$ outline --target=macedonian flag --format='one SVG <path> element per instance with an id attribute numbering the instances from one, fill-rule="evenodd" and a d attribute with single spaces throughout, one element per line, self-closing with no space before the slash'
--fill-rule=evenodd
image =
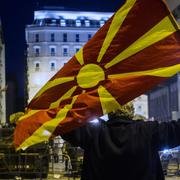
<path id="1" fill-rule="evenodd" d="M 120 8 L 106 23 L 83 48 L 81 48 L 59 72 L 47 82 L 41 90 L 37 93 L 28 106 L 27 111 L 18 121 L 14 136 L 14 142 L 17 149 L 25 149 L 34 144 L 47 140 L 56 135 L 61 135 L 73 129 L 82 125 L 88 121 L 117 109 L 129 101 L 151 89 L 153 87 L 164 80 L 176 74 L 180 69 L 180 34 L 179 27 L 165 4 L 162 0 L 127 0 Z"/>

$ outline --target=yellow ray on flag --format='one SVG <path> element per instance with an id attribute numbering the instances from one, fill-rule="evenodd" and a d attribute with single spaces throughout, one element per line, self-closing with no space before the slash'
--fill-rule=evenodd
<path id="1" fill-rule="evenodd" d="M 137 0 L 127 0 L 126 2 L 115 14 L 109 29 L 107 33 L 106 37 L 104 41 L 98 57 L 97 62 L 100 62 L 102 58 L 112 41 L 124 21 L 127 15 L 131 9 L 134 5 L 136 1 Z M 120 17 L 122 18 L 119 18 Z"/>
<path id="2" fill-rule="evenodd" d="M 49 121 L 48 121 L 41 126 L 28 138 L 21 144 L 17 150 L 23 149 L 24 150 L 28 147 L 33 145 L 44 141 L 48 141 L 54 131 L 60 122 L 66 118 L 67 114 L 72 108 L 72 107 L 78 96 L 74 96 L 72 100 L 71 104 L 68 104 L 62 109 L 58 112 L 55 118 Z"/>
<path id="3" fill-rule="evenodd" d="M 41 110 L 30 110 L 28 113 L 23 116 L 21 116 L 18 120 L 18 122 L 23 120 L 29 117 L 30 117 L 35 114 L 39 112 Z"/>
<path id="4" fill-rule="evenodd" d="M 173 25 L 169 16 L 167 16 L 160 22 L 156 25 L 149 31 L 142 36 L 136 41 L 132 44 L 126 49 L 118 55 L 108 63 L 105 66 L 106 69 L 111 67 L 114 65 L 115 65 L 121 61 L 126 59 L 131 56 L 139 52 L 153 44 L 167 37 L 177 31 L 176 27 Z"/>
<path id="5" fill-rule="evenodd" d="M 50 104 L 50 105 L 49 109 L 57 108 L 59 106 L 60 102 L 66 99 L 71 97 L 74 92 L 77 88 L 77 86 L 75 86 L 73 87 L 66 92 L 63 96 L 60 97 L 62 98 L 60 98 L 56 101 Z"/>
<path id="6" fill-rule="evenodd" d="M 76 58 L 80 64 L 81 65 L 85 64 L 84 63 L 83 52 L 83 46 L 75 55 Z"/>
<path id="7" fill-rule="evenodd" d="M 116 100 L 103 86 L 99 86 L 98 91 L 99 96 L 103 112 L 103 114 L 109 114 L 107 113 L 114 111 L 112 110 L 120 109 L 120 105 L 121 106 Z"/>
<path id="8" fill-rule="evenodd" d="M 155 69 L 144 71 L 134 72 L 128 73 L 116 74 L 108 75 L 108 78 L 112 79 L 112 78 L 116 79 L 117 78 L 121 78 L 133 76 L 143 76 L 147 75 L 161 77 L 170 77 L 174 75 L 180 71 L 180 64 L 176 64 L 178 65 L 171 66 Z"/>

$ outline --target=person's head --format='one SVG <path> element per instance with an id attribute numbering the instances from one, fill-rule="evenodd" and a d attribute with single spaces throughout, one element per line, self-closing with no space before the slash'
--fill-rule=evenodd
<path id="1" fill-rule="evenodd" d="M 122 118 L 133 119 L 134 115 L 134 107 L 132 102 L 128 102 L 128 103 L 122 106 L 120 106 L 120 108 L 108 114 L 109 120 L 113 120 L 117 118 Z"/>

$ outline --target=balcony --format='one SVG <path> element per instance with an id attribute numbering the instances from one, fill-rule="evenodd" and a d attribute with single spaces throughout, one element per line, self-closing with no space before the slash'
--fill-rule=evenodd
<path id="1" fill-rule="evenodd" d="M 51 56 L 55 56 L 57 54 L 55 52 L 51 52 Z"/>
<path id="2" fill-rule="evenodd" d="M 39 57 L 40 55 L 39 51 L 38 53 L 37 51 L 34 55 L 35 57 Z"/>

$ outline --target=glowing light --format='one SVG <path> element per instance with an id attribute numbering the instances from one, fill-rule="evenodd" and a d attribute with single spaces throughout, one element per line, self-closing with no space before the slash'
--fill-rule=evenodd
<path id="1" fill-rule="evenodd" d="M 43 133 L 44 136 L 50 136 L 51 134 L 48 130 L 44 130 Z"/>
<path id="2" fill-rule="evenodd" d="M 54 11 L 48 10 L 41 10 L 39 11 L 35 11 L 34 18 L 35 19 L 43 19 L 48 17 L 53 18 L 63 17 L 65 19 L 74 19 L 74 20 L 78 18 L 80 16 L 88 17 L 88 19 L 93 20 L 93 19 L 98 20 L 111 18 L 110 17 L 114 14 L 110 12 L 111 13 L 103 12 L 84 12 L 80 11 L 82 12 L 66 11 L 58 11 L 58 10 L 56 11 L 52 10 Z"/>
<path id="3" fill-rule="evenodd" d="M 95 120 L 90 121 L 90 123 L 97 124 L 99 123 L 99 120 L 97 119 L 93 119 Z"/>
<path id="4" fill-rule="evenodd" d="M 163 152 L 165 154 L 169 152 L 169 150 L 168 149 L 164 149 Z"/>

